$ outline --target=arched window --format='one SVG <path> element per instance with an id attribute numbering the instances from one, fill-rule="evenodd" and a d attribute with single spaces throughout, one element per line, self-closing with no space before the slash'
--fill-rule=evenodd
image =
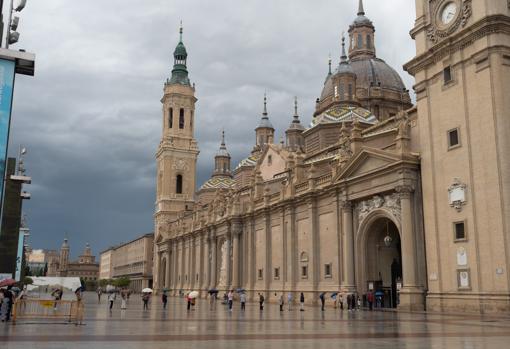
<path id="1" fill-rule="evenodd" d="M 183 180 L 182 175 L 180 175 L 180 174 L 176 176 L 176 193 L 178 194 L 182 194 L 182 190 L 183 188 L 182 183 L 183 185 L 182 180 Z"/>
<path id="2" fill-rule="evenodd" d="M 340 85 L 340 99 L 343 99 L 341 100 L 345 99 L 344 90 L 344 85 L 342 82 Z"/>
<path id="3" fill-rule="evenodd" d="M 362 48 L 362 34 L 358 34 L 357 43 L 357 48 L 360 49 Z"/>
<path id="4" fill-rule="evenodd" d="M 349 84 L 348 89 L 349 97 L 348 95 L 349 100 L 352 100 L 353 96 L 353 89 L 352 84 Z"/>
<path id="5" fill-rule="evenodd" d="M 366 39 L 367 43 L 367 48 L 370 49 L 372 48 L 371 40 L 371 36 L 369 35 L 368 34 Z"/>
<path id="6" fill-rule="evenodd" d="M 170 108 L 169 111 L 169 118 L 168 116 L 169 124 L 169 128 L 173 128 L 173 108 Z"/>
<path id="7" fill-rule="evenodd" d="M 184 109 L 182 108 L 180 109 L 179 122 L 179 128 L 182 129 L 184 128 L 185 124 Z"/>

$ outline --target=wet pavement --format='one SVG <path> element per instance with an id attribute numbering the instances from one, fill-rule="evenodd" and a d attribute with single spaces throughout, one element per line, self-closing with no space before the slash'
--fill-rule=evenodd
<path id="1" fill-rule="evenodd" d="M 0 323 L 0 348 L 12 349 L 25 348 L 149 348 L 153 349 L 164 348 L 293 348 L 447 348 L 510 348 L 510 317 L 484 317 L 472 315 L 418 314 L 391 312 L 341 311 L 330 306 L 322 313 L 318 307 L 308 307 L 301 313 L 296 305 L 293 310 L 280 312 L 277 304 L 268 304 L 262 313 L 258 308 L 258 304 L 249 303 L 243 313 L 238 303 L 234 303 L 233 311 L 229 312 L 226 306 L 218 302 L 213 310 L 207 300 L 198 300 L 195 310 L 187 311 L 184 299 L 170 297 L 167 309 L 163 309 L 159 297 L 154 297 L 148 311 L 143 311 L 141 298 L 133 294 L 126 310 L 120 310 L 120 301 L 118 297 L 111 314 L 108 309 L 105 295 L 99 305 L 95 294 L 85 294 L 86 311 L 83 325 L 27 321 L 20 321 L 16 325 Z"/>

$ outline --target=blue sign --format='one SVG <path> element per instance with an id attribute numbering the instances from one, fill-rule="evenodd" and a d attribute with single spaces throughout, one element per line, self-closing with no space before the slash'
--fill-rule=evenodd
<path id="1" fill-rule="evenodd" d="M 2 176 L 2 180 L 0 180 L 0 211 L 3 203 L 4 186 L 4 182 L 6 167 L 6 163 L 8 147 L 11 116 L 15 71 L 15 62 L 10 60 L 0 59 L 0 175 Z"/>

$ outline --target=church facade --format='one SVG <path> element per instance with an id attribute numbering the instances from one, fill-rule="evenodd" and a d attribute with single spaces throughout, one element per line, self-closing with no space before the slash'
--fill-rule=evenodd
<path id="1" fill-rule="evenodd" d="M 321 292 L 365 295 L 370 292 L 383 295 L 384 306 L 408 310 L 459 310 L 483 312 L 510 310 L 510 235 L 509 231 L 510 169 L 508 141 L 510 102 L 506 97 L 510 88 L 510 4 L 505 0 L 478 2 L 467 0 L 416 0 L 417 20 L 411 34 L 416 43 L 417 56 L 403 67 L 415 78 L 416 105 L 412 104 L 410 96 L 397 72 L 376 55 L 375 26 L 366 15 L 361 0 L 357 15 L 349 28 L 349 41 L 342 41 L 342 56 L 336 68 L 330 67 L 310 127 L 301 125 L 296 99 L 294 115 L 290 117 L 285 142 L 276 143 L 265 96 L 261 119 L 255 130 L 255 142 L 252 152 L 232 170 L 224 135 L 215 158 L 213 176 L 195 192 L 196 162 L 199 151 L 194 135 L 195 86 L 190 83 L 186 62 L 187 52 L 181 37 L 174 53 L 174 68 L 164 87 L 163 106 L 163 134 L 157 153 L 157 192 L 155 222 L 154 289 L 211 291 L 244 288 L 250 298 L 262 292 L 270 301 L 275 292 L 304 292 L 307 300 L 315 302 Z"/>

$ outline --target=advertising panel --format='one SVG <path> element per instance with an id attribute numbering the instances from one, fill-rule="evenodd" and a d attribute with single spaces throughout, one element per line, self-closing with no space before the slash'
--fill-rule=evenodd
<path id="1" fill-rule="evenodd" d="M 11 115 L 12 101 L 14 84 L 15 70 L 15 62 L 10 60 L 0 59 L 0 173 L 3 179 L 5 177 L 7 154 L 8 148 L 9 134 Z M 0 179 L 0 211 L 3 203 L 4 181 Z"/>

